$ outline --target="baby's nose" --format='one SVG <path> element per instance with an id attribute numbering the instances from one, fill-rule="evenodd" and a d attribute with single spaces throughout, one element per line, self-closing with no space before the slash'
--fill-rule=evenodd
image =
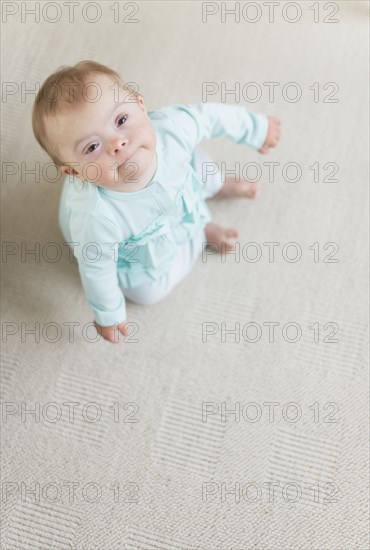
<path id="1" fill-rule="evenodd" d="M 121 149 L 125 147 L 127 144 L 127 139 L 123 139 L 122 137 L 118 139 L 114 139 L 111 143 L 110 148 L 110 153 L 112 154 L 116 154 L 121 151 Z"/>

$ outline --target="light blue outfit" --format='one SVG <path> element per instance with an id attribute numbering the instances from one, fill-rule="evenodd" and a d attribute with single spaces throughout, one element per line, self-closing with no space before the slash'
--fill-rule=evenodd
<path id="1" fill-rule="evenodd" d="M 146 187 L 135 192 L 121 192 L 110 190 L 88 183 L 83 184 L 74 178 L 67 175 L 64 181 L 59 210 L 59 223 L 66 242 L 70 243 L 78 263 L 79 271 L 87 302 L 92 308 L 96 322 L 103 326 L 110 326 L 127 320 L 125 296 L 136 301 L 135 292 L 138 287 L 146 290 L 146 294 L 160 285 L 174 268 L 174 262 L 184 255 L 181 248 L 199 240 L 199 235 L 204 236 L 204 227 L 211 219 L 211 214 L 205 200 L 222 186 L 222 176 L 218 175 L 213 191 L 206 190 L 199 168 L 199 143 L 204 140 L 225 137 L 236 143 L 259 149 L 264 143 L 268 128 L 268 119 L 264 114 L 250 112 L 245 107 L 215 103 L 184 105 L 175 104 L 147 113 L 156 132 L 157 170 L 151 181 Z M 183 274 L 177 273 L 176 284 L 189 269 L 189 265 Z M 192 249 L 191 264 L 199 250 Z"/>

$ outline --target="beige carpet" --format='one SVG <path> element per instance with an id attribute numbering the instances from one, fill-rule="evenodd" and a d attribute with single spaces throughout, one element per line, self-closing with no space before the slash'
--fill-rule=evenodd
<path id="1" fill-rule="evenodd" d="M 319 3 L 298 1 L 303 16 L 295 24 L 281 18 L 286 1 L 277 6 L 273 24 L 263 3 L 260 21 L 255 6 L 247 7 L 239 23 L 229 16 L 222 22 L 221 4 L 211 3 L 205 9 L 220 11 L 202 22 L 202 1 L 153 2 L 101 2 L 101 19 L 93 24 L 97 7 L 77 3 L 71 23 L 64 2 L 51 3 L 38 22 L 26 12 L 34 2 L 9 2 L 7 11 L 20 10 L 3 20 L 2 79 L 6 84 L 2 107 L 2 222 L 3 226 L 2 387 L 2 549 L 261 550 L 289 549 L 362 550 L 367 548 L 368 486 L 367 470 L 368 384 L 366 334 L 367 313 L 368 65 L 368 2 Z M 259 102 L 240 100 L 240 105 L 281 118 L 284 132 L 280 147 L 266 156 L 223 140 L 206 143 L 206 149 L 227 166 L 257 162 L 262 174 L 258 201 L 209 202 L 215 221 L 240 228 L 240 245 L 248 258 L 199 258 L 191 274 L 163 301 L 148 308 L 128 303 L 129 318 L 139 330 L 123 348 L 93 338 L 91 309 L 85 303 L 76 263 L 70 263 L 57 222 L 60 181 L 50 182 L 54 172 L 45 168 L 49 160 L 33 139 L 31 127 L 32 88 L 60 66 L 91 58 L 117 69 L 127 81 L 138 83 L 150 110 L 172 103 L 202 103 L 202 83 L 211 82 L 231 88 L 255 82 L 262 92 Z M 269 102 L 267 82 L 277 82 L 275 101 Z M 277 162 L 275 179 L 270 182 L 266 162 Z M 288 102 L 295 92 L 290 82 L 303 92 L 300 102 Z M 274 262 L 269 261 L 267 242 L 276 242 Z M 69 417 L 66 402 L 75 402 L 75 417 Z M 40 256 L 26 255 L 25 251 L 40 246 Z M 296 183 L 293 164 L 297 162 L 302 172 Z M 292 20 L 297 14 L 291 6 L 283 13 Z M 238 322 L 240 341 L 229 331 Z M 259 262 L 248 261 L 258 250 L 263 254 Z M 24 171 L 40 164 L 36 177 Z M 40 407 L 40 418 L 24 411 Z M 222 102 L 221 92 L 207 99 Z M 53 262 L 58 247 L 64 254 Z M 302 259 L 291 262 L 298 249 Z M 273 339 L 268 331 L 277 322 Z M 118 402 L 119 418 L 113 416 Z"/>

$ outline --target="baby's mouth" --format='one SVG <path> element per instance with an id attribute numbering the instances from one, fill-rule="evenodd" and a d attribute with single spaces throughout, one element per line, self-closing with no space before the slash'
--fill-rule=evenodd
<path id="1" fill-rule="evenodd" d="M 127 180 L 127 171 L 131 174 L 133 170 L 133 167 L 129 165 L 130 162 L 135 153 L 132 153 L 127 159 L 120 164 L 119 164 L 117 169 L 118 179 L 118 184 L 127 183 L 126 178 Z"/>
<path id="2" fill-rule="evenodd" d="M 133 152 L 126 160 L 119 165 L 119 168 L 123 167 L 126 164 L 130 161 L 134 154 Z"/>

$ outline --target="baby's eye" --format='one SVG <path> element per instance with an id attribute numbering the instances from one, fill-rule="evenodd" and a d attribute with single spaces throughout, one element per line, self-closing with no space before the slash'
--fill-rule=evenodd
<path id="1" fill-rule="evenodd" d="M 98 143 L 93 143 L 95 144 L 91 144 L 85 151 L 85 154 L 88 154 L 94 152 L 99 145 Z"/>
<path id="2" fill-rule="evenodd" d="M 128 117 L 128 115 L 123 115 L 118 119 L 117 123 L 118 121 L 118 126 L 122 125 L 125 121 L 126 123 L 126 121 Z M 124 118 L 124 120 L 121 125 L 120 123 Z"/>

